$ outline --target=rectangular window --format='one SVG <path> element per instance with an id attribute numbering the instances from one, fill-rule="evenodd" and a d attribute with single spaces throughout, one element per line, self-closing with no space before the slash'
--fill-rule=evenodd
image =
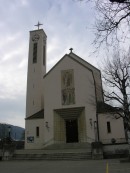
<path id="1" fill-rule="evenodd" d="M 44 45 L 43 47 L 43 65 L 45 65 L 46 61 L 46 50 Z"/>
<path id="2" fill-rule="evenodd" d="M 33 46 L 33 63 L 37 63 L 37 43 L 34 43 Z"/>
<path id="3" fill-rule="evenodd" d="M 110 122 L 107 122 L 107 132 L 110 133 L 111 133 L 111 126 Z"/>
<path id="4" fill-rule="evenodd" d="M 36 127 L 36 137 L 39 137 L 39 127 Z"/>

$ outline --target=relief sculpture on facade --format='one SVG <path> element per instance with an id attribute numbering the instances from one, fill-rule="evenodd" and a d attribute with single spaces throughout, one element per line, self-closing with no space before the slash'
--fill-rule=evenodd
<path id="1" fill-rule="evenodd" d="M 61 82 L 62 92 L 61 90 L 62 94 L 62 105 L 68 105 L 75 104 L 75 95 L 74 80 L 74 74 L 73 70 L 63 70 L 61 73 Z"/>

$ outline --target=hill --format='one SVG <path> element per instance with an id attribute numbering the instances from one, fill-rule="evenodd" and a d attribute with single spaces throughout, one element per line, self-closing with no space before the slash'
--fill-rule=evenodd
<path id="1" fill-rule="evenodd" d="M 0 123 L 0 140 L 4 138 L 9 137 L 9 127 L 10 129 L 10 137 L 14 140 L 18 140 L 16 141 L 23 140 L 24 140 L 24 137 L 25 129 L 18 126 L 14 126 L 9 124 Z"/>

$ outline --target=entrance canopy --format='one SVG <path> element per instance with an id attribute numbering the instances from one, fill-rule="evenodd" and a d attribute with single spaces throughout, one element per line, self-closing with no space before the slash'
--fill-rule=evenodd
<path id="1" fill-rule="evenodd" d="M 86 107 L 75 107 L 71 108 L 69 108 L 57 109 L 53 110 L 57 112 L 55 113 L 58 113 L 63 119 L 67 120 L 72 119 L 70 120 L 74 119 L 77 119 L 78 117 L 84 109 Z"/>

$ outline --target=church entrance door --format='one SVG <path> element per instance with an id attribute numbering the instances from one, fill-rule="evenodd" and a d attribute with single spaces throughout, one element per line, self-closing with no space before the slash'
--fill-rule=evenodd
<path id="1" fill-rule="evenodd" d="M 78 142 L 78 123 L 77 119 L 73 120 L 66 120 L 66 142 L 69 143 L 73 143 Z"/>

